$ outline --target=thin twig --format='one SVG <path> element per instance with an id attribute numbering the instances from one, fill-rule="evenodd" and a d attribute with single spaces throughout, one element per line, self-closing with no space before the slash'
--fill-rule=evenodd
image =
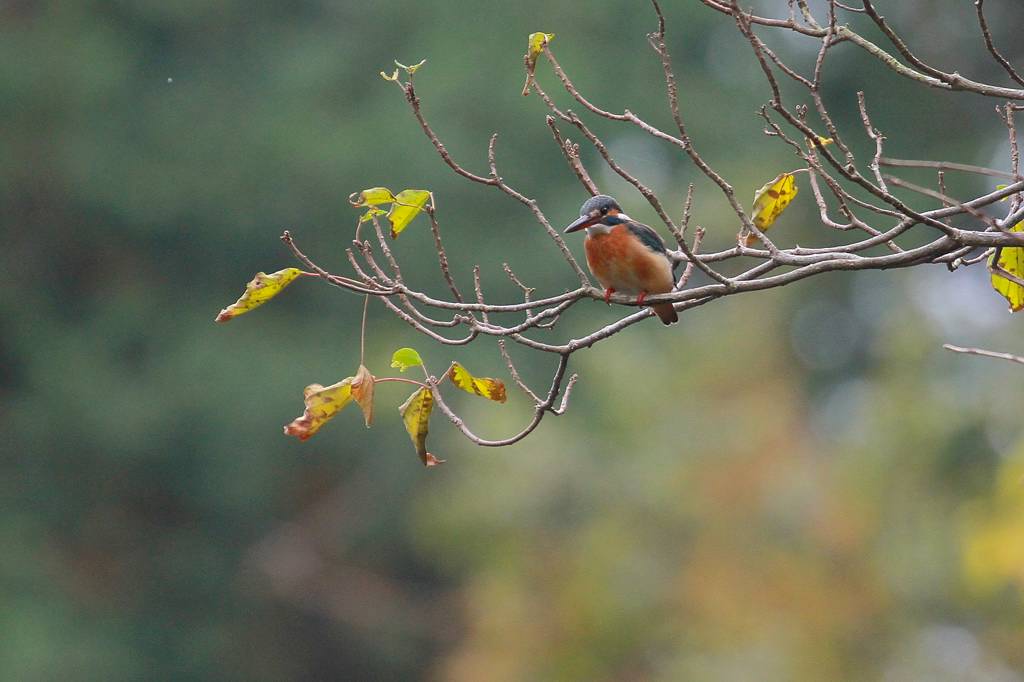
<path id="1" fill-rule="evenodd" d="M 958 353 L 973 355 L 991 358 L 1001 359 L 1021 364 L 1024 364 L 1024 357 L 1019 356 L 1007 353 L 998 352 L 976 348 L 955 346 L 950 344 L 943 344 L 943 348 Z"/>
<path id="2" fill-rule="evenodd" d="M 956 199 L 942 192 L 936 191 L 910 182 L 894 176 L 884 176 L 894 185 L 906 189 L 937 199 L 946 206 L 955 206 L 962 209 L 969 214 L 985 223 L 991 228 L 999 229 L 995 219 L 988 216 L 981 211 L 968 206 Z"/>
<path id="3" fill-rule="evenodd" d="M 978 82 L 966 78 L 958 74 L 943 74 L 945 79 L 926 74 L 905 65 L 890 53 L 846 26 L 838 26 L 836 30 L 836 41 L 847 41 L 856 45 L 880 61 L 887 68 L 902 76 L 932 88 L 949 91 L 956 90 L 971 92 L 979 95 L 1004 99 L 1024 100 L 1024 89 L 1006 88 Z M 748 14 L 749 23 L 778 28 L 788 29 L 811 37 L 822 38 L 828 30 L 818 26 L 803 26 L 791 19 L 783 20 Z M 738 10 L 731 4 L 717 0 L 699 0 L 706 6 L 727 15 L 734 16 Z"/>
<path id="4" fill-rule="evenodd" d="M 449 262 L 441 239 L 440 230 L 436 215 L 437 210 L 434 196 L 431 192 L 429 208 L 426 211 L 431 224 L 431 229 L 435 244 L 435 248 L 439 261 L 439 266 L 442 272 L 443 277 L 451 290 L 455 299 L 461 302 L 463 299 L 450 271 Z"/>
<path id="5" fill-rule="evenodd" d="M 495 186 L 504 193 L 528 208 L 559 248 L 566 260 L 576 273 L 582 285 L 588 284 L 589 280 L 569 250 L 563 239 L 547 220 L 536 201 L 523 195 L 504 182 L 495 168 L 494 149 L 497 133 L 492 135 L 488 148 L 488 155 L 490 170 L 490 177 L 483 177 L 470 172 L 454 161 L 441 141 L 426 120 L 422 112 L 420 99 L 415 92 L 413 84 L 410 79 L 403 87 L 407 101 L 422 129 L 446 164 L 459 175 L 479 184 Z"/>
<path id="6" fill-rule="evenodd" d="M 689 261 L 686 265 L 682 274 L 673 289 L 677 290 L 682 289 L 688 282 L 694 269 L 694 265 L 696 261 Z M 693 245 L 690 250 L 695 254 L 699 251 L 705 232 L 704 228 L 698 227 L 695 232 Z"/>
<path id="7" fill-rule="evenodd" d="M 1020 155 L 1016 128 L 1015 123 L 1014 113 L 1018 108 L 1007 102 L 1002 111 L 1003 119 L 1007 129 L 1010 149 L 1011 169 L 1013 180 L 1017 181 L 1021 179 Z M 1012 198 L 1011 212 L 1015 211 L 1024 201 L 1019 193 Z M 997 105 L 997 113 L 1000 111 Z"/>
<path id="8" fill-rule="evenodd" d="M 863 91 L 857 91 L 857 98 L 861 119 L 868 137 L 875 143 L 876 150 L 869 167 L 874 175 L 878 185 L 883 191 L 889 192 L 879 166 L 883 151 L 884 136 L 880 134 L 878 130 L 874 128 L 870 120 L 867 110 Z"/>
<path id="9" fill-rule="evenodd" d="M 365 365 L 365 345 L 366 327 L 367 313 L 369 301 L 369 294 L 364 297 L 364 302 L 362 314 L 360 337 L 360 365 Z"/>
<path id="10" fill-rule="evenodd" d="M 554 138 L 572 170 L 588 192 L 593 196 L 600 194 L 596 185 L 590 177 L 579 156 L 579 145 L 573 143 L 569 140 L 564 138 L 558 128 L 554 117 L 550 115 L 546 117 L 547 124 L 552 132 Z"/>
<path id="11" fill-rule="evenodd" d="M 882 166 L 896 167 L 929 168 L 945 171 L 960 171 L 1013 180 L 1014 174 L 999 170 L 975 165 L 944 161 L 912 160 L 881 157 L 878 162 Z"/>
<path id="12" fill-rule="evenodd" d="M 984 0 L 975 0 L 975 4 L 979 25 L 987 48 L 993 57 L 1004 69 L 1011 78 L 1019 84 L 1024 86 L 1024 79 L 1014 68 L 995 46 L 990 30 L 984 15 L 983 6 Z"/>
<path id="13" fill-rule="evenodd" d="M 373 380 L 374 384 L 392 382 L 398 382 L 410 384 L 424 388 L 428 388 L 428 386 L 423 382 L 411 379 L 399 377 L 374 377 Z"/>

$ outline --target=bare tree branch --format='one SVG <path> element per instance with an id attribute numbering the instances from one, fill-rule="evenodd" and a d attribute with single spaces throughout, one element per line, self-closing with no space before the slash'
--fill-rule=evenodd
<path id="1" fill-rule="evenodd" d="M 603 298 L 536 200 L 521 193 L 499 174 L 496 132 L 488 139 L 486 174 L 471 172 L 454 159 L 426 117 L 411 75 L 399 84 L 412 115 L 445 165 L 460 177 L 495 189 L 526 208 L 551 240 L 577 282 L 573 288 L 538 296 L 505 262 L 501 264 L 510 284 L 493 300 L 484 295 L 479 264 L 473 267 L 473 294 L 465 298 L 454 277 L 442 239 L 441 216 L 434 195 L 426 206 L 439 272 L 452 298 L 436 298 L 408 284 L 379 219 L 370 213 L 374 236 L 364 240 L 359 221 L 346 254 L 351 272 L 333 274 L 310 260 L 287 230 L 281 238 L 310 275 L 359 296 L 378 298 L 391 313 L 427 338 L 444 345 L 464 345 L 492 337 L 513 382 L 532 404 L 532 413 L 521 430 L 505 438 L 487 439 L 472 431 L 444 397 L 440 378 L 427 374 L 426 383 L 438 408 L 471 443 L 494 448 L 516 443 L 534 431 L 547 414 L 563 414 L 578 376 L 567 371 L 573 353 L 593 346 L 652 316 L 649 304 L 669 302 L 681 313 L 730 296 L 778 288 L 829 272 L 917 267 L 926 263 L 945 264 L 950 270 L 991 259 L 991 271 L 1024 286 L 1024 280 L 998 266 L 1001 249 L 1024 246 L 1024 234 L 1009 231 L 1024 218 L 1024 187 L 1014 115 L 1024 90 L 994 86 L 940 70 L 919 58 L 870 0 L 858 7 L 835 0 L 825 0 L 826 21 L 820 23 L 805 0 L 790 0 L 788 18 L 762 17 L 741 9 L 738 0 L 701 0 L 704 6 L 729 17 L 749 44 L 771 96 L 759 112 L 768 137 L 794 152 L 800 166 L 790 172 L 807 178 L 825 235 L 859 234 L 858 241 L 814 247 L 776 245 L 739 203 L 734 186 L 697 150 L 700 131 L 690 130 L 680 103 L 680 84 L 666 42 L 666 18 L 657 0 L 651 0 L 657 29 L 646 36 L 660 63 L 673 132 L 660 129 L 626 108 L 620 113 L 604 109 L 579 90 L 546 42 L 539 49 L 579 115 L 539 85 L 528 59 L 525 93 L 536 93 L 545 108 L 545 121 L 571 172 L 590 196 L 601 192 L 581 159 L 580 146 L 562 134 L 567 125 L 577 130 L 612 172 L 625 180 L 649 203 L 676 241 L 670 257 L 685 266 L 670 293 L 647 296 L 641 308 L 632 296 L 614 294 L 609 301 L 628 307 L 619 319 L 571 338 L 559 337 L 560 322 L 584 301 Z M 873 123 L 862 91 L 847 99 L 856 105 L 861 125 L 843 131 L 821 95 L 829 67 L 838 56 L 832 48 L 842 43 L 853 43 L 891 70 L 923 86 L 993 98 L 1010 140 L 1009 171 L 948 161 L 894 159 L 884 156 L 885 137 Z M 717 187 L 716 197 L 730 206 L 740 233 L 756 235 L 765 248 L 747 247 L 742 241 L 719 251 L 703 251 L 707 231 L 699 226 L 688 236 L 695 196 L 694 184 L 688 187 L 680 221 L 675 223 L 656 191 L 616 160 L 588 120 L 595 118 L 638 128 L 681 156 Z M 791 31 L 818 41 L 812 74 L 803 76 L 768 45 L 768 33 Z M 536 391 L 525 382 L 508 345 L 518 344 L 528 355 L 551 354 L 557 357 L 547 391 Z M 1006 180 L 1008 185 L 962 200 L 948 195 L 944 174 L 950 170 Z M 841 11 L 868 16 L 896 51 L 896 57 L 839 22 Z M 979 28 L 989 54 L 1022 87 L 1024 80 L 996 48 L 980 0 L 975 0 Z M 881 171 L 883 167 L 931 169 L 938 173 L 937 191 Z M 927 211 L 914 210 L 890 188 L 915 192 L 941 204 Z M 785 86 L 801 90 L 807 104 L 785 100 L 777 76 L 780 72 L 792 81 Z M 1024 357 L 946 345 L 954 352 L 1001 358 L 1024 364 Z M 874 145 L 870 156 L 856 158 L 854 140 L 864 135 Z M 994 210 L 1003 199 L 1012 199 L 1008 209 Z M 707 279 L 692 281 L 699 270 Z"/>

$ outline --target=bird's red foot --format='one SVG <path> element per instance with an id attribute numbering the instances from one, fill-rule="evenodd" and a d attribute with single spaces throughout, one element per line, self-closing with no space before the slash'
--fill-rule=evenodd
<path id="1" fill-rule="evenodd" d="M 610 305 L 610 296 L 616 291 L 611 287 L 605 289 L 604 296 L 604 302 Z"/>
<path id="2" fill-rule="evenodd" d="M 646 292 L 641 291 L 637 298 L 636 302 L 638 306 L 643 304 L 644 301 L 646 297 Z"/>

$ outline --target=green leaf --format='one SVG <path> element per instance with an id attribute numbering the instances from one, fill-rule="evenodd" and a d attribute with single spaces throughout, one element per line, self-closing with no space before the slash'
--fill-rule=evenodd
<path id="1" fill-rule="evenodd" d="M 423 464 L 428 467 L 437 465 L 444 462 L 426 450 L 425 440 L 428 434 L 429 419 L 434 402 L 432 392 L 425 387 L 417 390 L 398 408 L 406 429 Z"/>
<path id="2" fill-rule="evenodd" d="M 422 366 L 423 362 L 418 352 L 414 349 L 407 347 L 398 349 L 394 352 L 391 363 L 391 368 L 398 368 L 402 373 L 411 367 Z"/>
<path id="3" fill-rule="evenodd" d="M 372 219 L 373 217 L 385 214 L 387 212 L 381 209 L 375 207 L 371 207 L 360 217 L 359 222 L 361 223 L 366 222 Z"/>
<path id="4" fill-rule="evenodd" d="M 426 204 L 430 197 L 430 191 L 424 190 L 406 189 L 396 195 L 395 200 L 387 216 L 392 226 L 391 233 L 392 238 L 396 238 L 405 228 L 420 212 Z"/>
<path id="5" fill-rule="evenodd" d="M 233 304 L 222 310 L 215 319 L 216 322 L 226 322 L 238 316 L 248 312 L 262 305 L 278 294 L 303 272 L 297 268 L 286 268 L 268 275 L 260 271 L 246 286 L 246 290 L 240 298 Z"/>

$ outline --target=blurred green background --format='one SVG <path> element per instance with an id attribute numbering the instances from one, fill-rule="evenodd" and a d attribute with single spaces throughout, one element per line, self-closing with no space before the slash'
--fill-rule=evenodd
<path id="1" fill-rule="evenodd" d="M 572 358 L 579 380 L 568 411 L 513 448 L 477 449 L 437 415 L 429 443 L 448 464 L 427 471 L 418 462 L 394 409 L 408 392 L 395 384 L 378 387 L 378 422 L 368 432 L 351 408 L 303 445 L 282 435 L 280 427 L 302 412 L 302 387 L 352 375 L 358 360 L 359 297 L 301 280 L 266 308 L 220 327 L 211 321 L 255 273 L 294 265 L 278 237 L 284 227 L 323 265 L 342 272 L 355 214 L 345 198 L 365 186 L 434 190 L 456 275 L 466 287 L 478 262 L 490 300 L 511 301 L 518 295 L 500 270 L 504 260 L 542 294 L 573 286 L 574 277 L 528 212 L 490 188 L 469 185 L 445 168 L 381 69 L 428 58 L 416 81 L 426 114 L 457 160 L 484 173 L 487 138 L 498 130 L 501 174 L 564 225 L 586 197 L 549 137 L 540 100 L 520 97 L 525 36 L 539 30 L 556 33 L 553 49 L 584 92 L 613 111 L 628 107 L 657 125 L 670 126 L 658 61 L 644 40 L 656 21 L 645 3 L 530 0 L 516 3 L 185 0 L 0 1 L 0 265 L 0 418 L 3 423 L 0 534 L 0 678 L 12 680 L 219 679 L 668 680 L 1024 680 L 1024 449 L 1019 398 L 1024 370 L 1014 365 L 947 353 L 943 341 L 1024 353 L 1019 324 L 989 287 L 984 267 L 836 274 L 695 309 L 670 329 L 650 320 Z M 743 197 L 797 161 L 783 145 L 765 137 L 755 111 L 770 95 L 732 21 L 693 2 L 665 2 L 685 117 L 698 147 Z M 894 76 L 851 46 L 839 46 L 826 61 L 826 97 L 851 144 L 867 151 L 853 93 L 861 88 L 891 156 L 1008 166 L 1006 133 L 987 99 L 936 93 Z M 679 213 L 687 183 L 696 182 L 695 222 L 708 228 L 707 249 L 727 248 L 738 228 L 724 201 L 681 154 L 632 128 L 593 121 L 614 154 Z M 972 2 L 878 2 L 922 56 L 949 70 L 1004 84 L 978 38 Z M 377 304 L 370 308 L 367 365 L 383 374 L 395 347 L 415 345 L 436 373 L 456 358 L 481 375 L 505 376 L 493 340 L 453 349 L 424 340 Z M 517 431 L 530 413 L 520 393 L 501 406 L 454 394 L 449 399 L 481 435 L 501 438 Z M 431 293 L 445 294 L 422 218 L 393 245 L 409 280 Z M 780 244 L 822 245 L 855 237 L 823 229 L 806 186 L 774 231 Z M 1000 46 L 1020 65 L 1024 5 L 992 0 L 986 6 Z M 634 216 L 657 226 L 649 206 L 584 150 L 593 178 Z M 552 338 L 581 334 L 624 313 L 593 302 L 576 306 Z M 766 40 L 806 73 L 817 49 L 810 40 L 762 30 Z M 538 389 L 547 383 L 553 360 L 516 351 L 523 373 Z M 993 183 L 949 174 L 950 193 L 966 198 Z M 569 106 L 543 63 L 539 81 Z M 785 12 L 779 1 L 753 3 L 755 10 Z M 929 173 L 905 176 L 932 185 Z"/>

